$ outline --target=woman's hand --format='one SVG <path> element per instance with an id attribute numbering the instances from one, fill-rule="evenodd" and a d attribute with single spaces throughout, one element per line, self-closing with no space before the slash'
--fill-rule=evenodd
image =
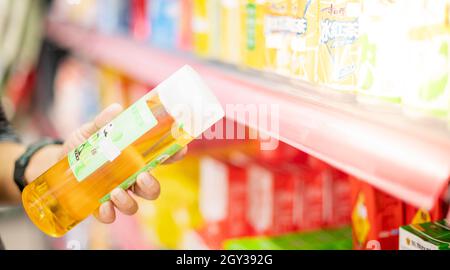
<path id="1" fill-rule="evenodd" d="M 31 160 L 30 165 L 25 175 L 26 179 L 34 179 L 47 169 L 49 166 L 62 158 L 70 151 L 85 141 L 93 134 L 112 120 L 124 109 L 118 104 L 113 104 L 104 110 L 92 121 L 85 124 L 69 136 L 63 146 L 49 146 L 44 148 L 35 154 Z M 158 181 L 147 172 L 138 175 L 137 180 L 133 188 L 127 191 L 117 188 L 111 192 L 111 200 L 102 204 L 94 215 L 98 220 L 104 223 L 112 223 L 115 219 L 115 213 L 116 209 L 127 215 L 132 215 L 136 213 L 138 209 L 138 205 L 132 195 L 133 193 L 138 196 L 148 200 L 154 200 L 160 195 L 160 186 Z M 166 164 L 180 159 L 185 155 L 187 148 L 184 148 L 168 160 Z"/>

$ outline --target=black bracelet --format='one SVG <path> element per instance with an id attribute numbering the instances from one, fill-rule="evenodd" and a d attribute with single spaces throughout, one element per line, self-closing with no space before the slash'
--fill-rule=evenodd
<path id="1" fill-rule="evenodd" d="M 44 147 L 48 145 L 55 145 L 53 144 L 59 145 L 63 144 L 63 141 L 55 139 L 44 139 L 39 141 L 28 146 L 25 152 L 17 159 L 15 163 L 14 174 L 14 180 L 21 193 L 27 184 L 24 177 L 26 169 L 33 155 L 37 152 Z"/>

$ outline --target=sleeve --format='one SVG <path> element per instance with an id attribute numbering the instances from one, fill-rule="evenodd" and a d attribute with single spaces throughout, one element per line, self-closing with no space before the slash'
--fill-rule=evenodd
<path id="1" fill-rule="evenodd" d="M 19 138 L 10 125 L 6 117 L 2 106 L 0 104 L 0 141 L 10 141 L 19 142 L 20 140 Z"/>

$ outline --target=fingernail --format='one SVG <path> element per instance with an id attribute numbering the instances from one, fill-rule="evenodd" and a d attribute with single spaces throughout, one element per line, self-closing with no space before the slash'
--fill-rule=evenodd
<path id="1" fill-rule="evenodd" d="M 106 203 L 102 204 L 100 207 L 100 211 L 99 211 L 101 216 L 104 216 L 108 214 L 107 211 L 109 210 L 107 209 L 108 207 Z"/>
<path id="2" fill-rule="evenodd" d="M 145 174 L 141 177 L 141 181 L 145 187 L 150 187 L 152 186 L 154 181 L 149 175 Z"/>
<path id="3" fill-rule="evenodd" d="M 127 196 L 124 190 L 120 188 L 117 188 L 112 191 L 111 196 L 115 198 L 115 199 L 121 203 L 126 203 L 127 199 Z"/>

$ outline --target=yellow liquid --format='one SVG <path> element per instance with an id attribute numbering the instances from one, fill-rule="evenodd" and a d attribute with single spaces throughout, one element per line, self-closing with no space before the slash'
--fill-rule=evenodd
<path id="1" fill-rule="evenodd" d="M 23 205 L 28 215 L 37 227 L 50 236 L 59 237 L 63 235 L 94 212 L 100 205 L 99 200 L 151 161 L 158 157 L 170 147 L 176 144 L 184 146 L 194 139 L 180 128 L 177 133 L 171 130 L 175 120 L 166 112 L 157 95 L 153 95 L 146 103 L 159 123 L 122 151 L 120 155 L 112 161 L 105 164 L 82 181 L 78 181 L 72 172 L 67 156 L 25 188 L 22 195 Z"/>

